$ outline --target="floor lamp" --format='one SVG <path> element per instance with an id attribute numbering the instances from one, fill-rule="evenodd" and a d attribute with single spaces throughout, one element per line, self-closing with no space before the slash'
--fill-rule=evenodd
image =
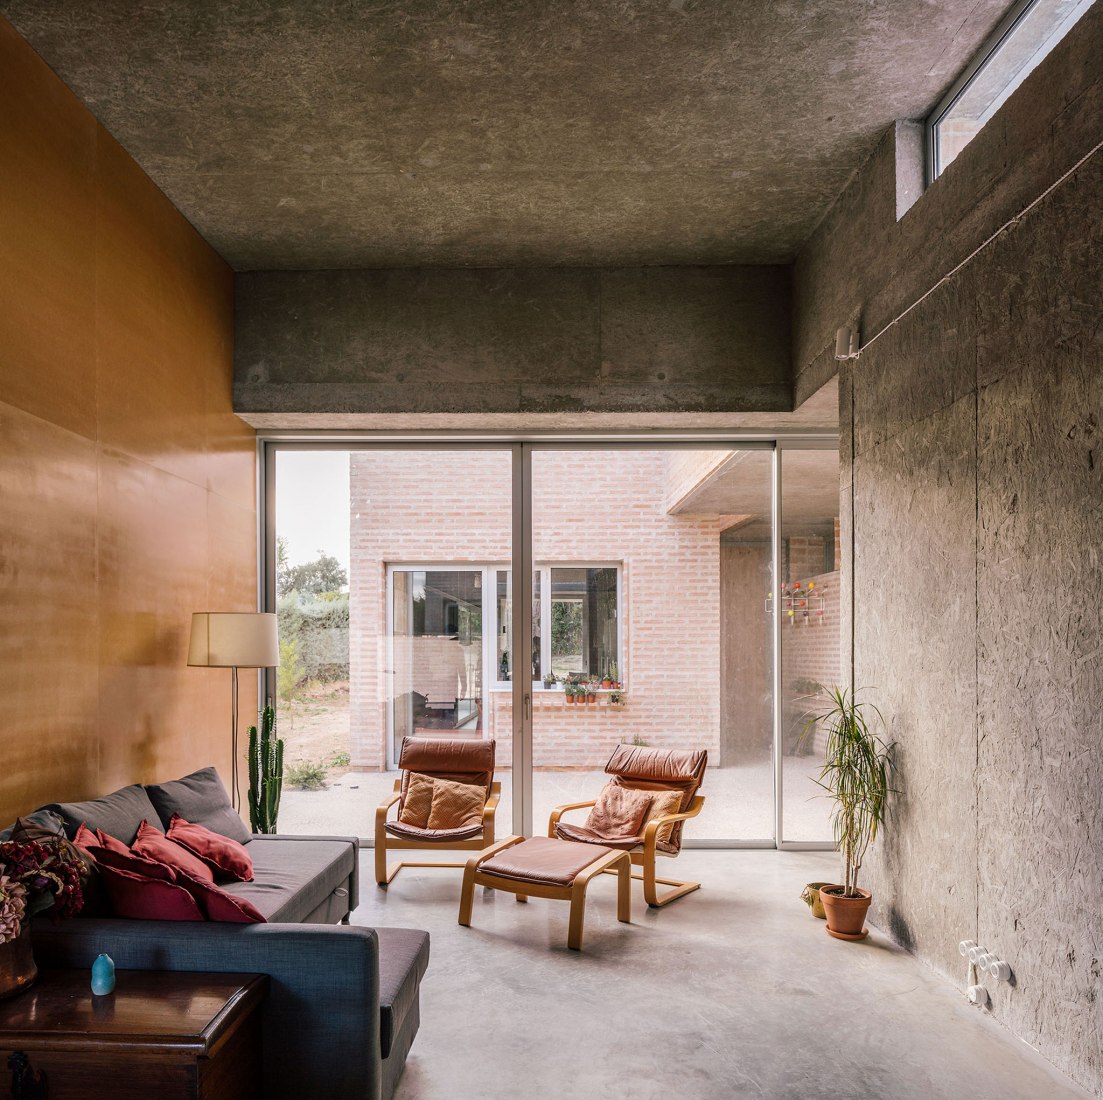
<path id="1" fill-rule="evenodd" d="M 232 740 L 232 800 L 234 809 L 239 809 L 240 800 L 238 776 L 238 668 L 276 668 L 280 665 L 277 623 L 277 616 L 272 613 L 205 613 L 193 613 L 187 665 L 195 667 L 229 667 L 232 671 L 232 711 L 231 718 Z"/>

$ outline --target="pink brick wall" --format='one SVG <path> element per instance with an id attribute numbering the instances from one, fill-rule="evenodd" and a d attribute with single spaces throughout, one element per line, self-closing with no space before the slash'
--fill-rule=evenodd
<path id="1" fill-rule="evenodd" d="M 723 521 L 713 517 L 667 515 L 664 504 L 674 452 L 651 451 L 551 451 L 534 453 L 534 556 L 537 564 L 620 563 L 622 567 L 622 669 L 629 701 L 625 707 L 567 705 L 561 692 L 535 692 L 535 766 L 600 766 L 614 744 L 636 738 L 655 746 L 717 748 L 719 733 L 719 531 Z M 386 713 L 390 676 L 386 671 L 386 564 L 496 563 L 510 559 L 510 457 L 500 452 L 365 451 L 351 454 L 351 720 L 353 766 L 374 769 L 386 766 Z M 498 739 L 501 766 L 511 764 L 511 692 L 491 690 L 486 732 Z"/>

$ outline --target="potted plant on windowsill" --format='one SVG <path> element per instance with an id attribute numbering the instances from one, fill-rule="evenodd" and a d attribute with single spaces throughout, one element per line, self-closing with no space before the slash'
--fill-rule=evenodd
<path id="1" fill-rule="evenodd" d="M 564 685 L 565 698 L 566 704 L 575 704 L 576 688 L 574 683 L 568 680 Z"/>
<path id="2" fill-rule="evenodd" d="M 597 699 L 597 684 L 592 682 L 587 684 L 584 689 L 586 702 L 590 704 L 596 703 Z"/>
<path id="3" fill-rule="evenodd" d="M 876 839 L 879 827 L 883 824 L 888 795 L 896 792 L 890 785 L 893 743 L 887 744 L 874 731 L 866 714 L 867 708 L 875 717 L 875 722 L 883 726 L 883 718 L 875 706 L 857 702 L 852 691 L 835 686 L 829 693 L 833 706 L 808 723 L 805 733 L 809 734 L 819 722 L 827 735 L 826 755 L 818 783 L 834 801 L 833 830 L 837 849 L 843 853 L 845 883 L 820 886 L 819 894 L 826 914 L 828 933 L 836 938 L 861 941 L 869 934 L 863 924 L 872 899 L 871 892 L 858 886 L 859 875 L 866 852 Z"/>

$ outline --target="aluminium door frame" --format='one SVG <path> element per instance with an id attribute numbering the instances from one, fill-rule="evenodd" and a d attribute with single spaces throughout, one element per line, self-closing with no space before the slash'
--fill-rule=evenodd
<path id="1" fill-rule="evenodd" d="M 275 464 L 277 451 L 316 450 L 509 450 L 512 470 L 513 634 L 514 669 L 532 667 L 532 453 L 541 450 L 731 449 L 771 451 L 771 555 L 774 580 L 780 576 L 782 509 L 782 452 L 787 449 L 837 449 L 838 433 L 789 429 L 772 431 L 695 429 L 682 431 L 563 432 L 423 431 L 258 431 L 258 601 L 261 608 L 275 610 Z M 779 601 L 775 601 L 772 635 L 773 684 L 772 747 L 774 790 L 774 838 L 686 840 L 682 847 L 727 850 L 761 849 L 822 851 L 835 849 L 832 841 L 786 841 L 784 837 L 781 708 L 782 642 Z M 528 678 L 513 677 L 513 831 L 532 835 L 532 686 Z M 275 670 L 265 670 L 258 703 L 275 691 Z M 370 838 L 360 838 L 362 847 L 370 847 Z"/>

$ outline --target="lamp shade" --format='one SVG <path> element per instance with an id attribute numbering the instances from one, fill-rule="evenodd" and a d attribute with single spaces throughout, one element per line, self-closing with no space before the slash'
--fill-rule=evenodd
<path id="1" fill-rule="evenodd" d="M 277 617 L 274 613 L 215 613 L 193 613 L 188 661 L 188 666 L 214 667 L 261 668 L 278 667 L 280 663 L 278 638 Z"/>

